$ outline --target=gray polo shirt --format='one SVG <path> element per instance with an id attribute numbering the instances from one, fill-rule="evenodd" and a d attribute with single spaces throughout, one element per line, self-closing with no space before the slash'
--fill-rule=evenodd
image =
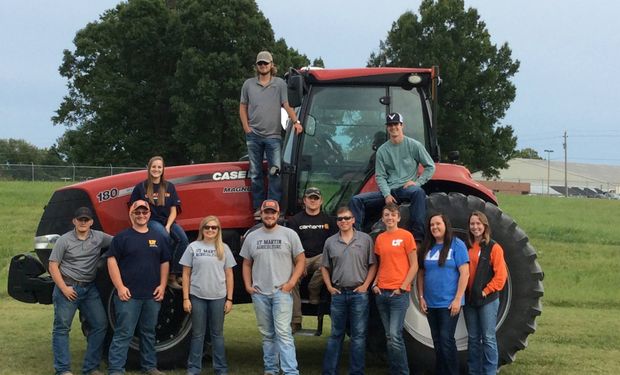
<path id="1" fill-rule="evenodd" d="M 102 248 L 109 246 L 112 240 L 112 236 L 100 231 L 94 230 L 90 230 L 89 236 L 84 240 L 78 239 L 75 229 L 66 233 L 59 237 L 52 250 L 49 260 L 59 263 L 59 267 L 61 274 L 81 282 L 90 282 L 94 281 L 97 270 L 97 263 L 100 258 Z"/>
<path id="2" fill-rule="evenodd" d="M 230 248 L 224 243 L 224 256 L 221 260 L 217 257 L 217 253 L 214 244 L 210 244 L 203 241 L 194 241 L 188 246 L 179 262 L 180 264 L 191 268 L 190 287 L 189 293 L 203 299 L 211 300 L 225 298 L 226 296 L 226 279 L 225 270 L 235 266 L 236 262 Z"/>
<path id="3" fill-rule="evenodd" d="M 294 259 L 304 251 L 298 235 L 291 229 L 278 225 L 272 230 L 268 230 L 262 227 L 248 234 L 241 249 L 240 254 L 243 258 L 253 261 L 252 270 L 252 278 L 253 286 L 260 294 L 267 295 L 271 295 L 277 291 L 281 286 L 289 280 L 293 272 L 294 266 Z"/>
<path id="4" fill-rule="evenodd" d="M 278 77 L 273 77 L 267 85 L 262 86 L 256 76 L 245 81 L 241 90 L 240 104 L 247 104 L 249 125 L 253 133 L 266 138 L 281 138 L 281 106 L 288 101 L 286 81 Z"/>
<path id="5" fill-rule="evenodd" d="M 324 247 L 322 261 L 322 266 L 328 268 L 331 276 L 332 284 L 336 287 L 341 287 L 352 288 L 363 284 L 368 274 L 368 267 L 376 262 L 376 257 L 373 250 L 374 246 L 372 238 L 366 233 L 355 230 L 353 238 L 348 244 L 343 241 L 339 233 L 337 233 L 326 240 Z"/>

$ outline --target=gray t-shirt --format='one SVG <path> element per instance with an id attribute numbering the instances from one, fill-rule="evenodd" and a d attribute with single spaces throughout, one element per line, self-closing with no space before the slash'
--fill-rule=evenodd
<path id="1" fill-rule="evenodd" d="M 368 234 L 356 230 L 352 239 L 348 244 L 342 240 L 339 233 L 337 233 L 326 240 L 324 247 L 322 261 L 322 266 L 328 268 L 331 276 L 331 280 L 334 287 L 345 287 L 350 288 L 359 286 L 364 282 L 368 274 L 368 269 L 370 265 L 376 263 L 376 257 L 373 250 L 374 247 L 372 238 Z"/>
<path id="2" fill-rule="evenodd" d="M 241 249 L 240 255 L 244 258 L 253 261 L 252 270 L 252 277 L 253 287 L 260 293 L 264 295 L 270 295 L 277 291 L 281 286 L 289 280 L 293 272 L 294 266 L 294 259 L 304 251 L 299 237 L 292 229 L 277 225 L 274 229 L 268 230 L 263 227 L 256 230 L 248 234 Z"/>
<path id="3" fill-rule="evenodd" d="M 226 284 L 225 269 L 235 267 L 236 262 L 230 248 L 224 243 L 224 257 L 222 260 L 218 259 L 214 244 L 209 244 L 203 241 L 194 241 L 188 246 L 179 262 L 183 266 L 191 267 L 190 290 L 190 294 L 200 298 L 209 300 L 220 299 L 226 297 Z"/>
<path id="4" fill-rule="evenodd" d="M 101 255 L 101 249 L 109 246 L 113 237 L 103 232 L 96 230 L 90 230 L 89 236 L 84 240 L 78 239 L 75 229 L 66 233 L 59 237 L 52 250 L 49 260 L 59 263 L 59 268 L 62 275 L 67 276 L 77 281 L 84 282 L 90 282 L 94 281 L 97 270 L 97 263 Z"/>
<path id="5" fill-rule="evenodd" d="M 278 77 L 272 77 L 271 81 L 265 86 L 261 85 L 257 77 L 253 77 L 245 81 L 242 87 L 240 100 L 241 104 L 247 104 L 248 117 L 249 125 L 253 133 L 266 138 L 281 138 L 282 127 L 281 124 L 281 108 L 284 103 L 288 102 L 287 89 L 285 81 Z"/>

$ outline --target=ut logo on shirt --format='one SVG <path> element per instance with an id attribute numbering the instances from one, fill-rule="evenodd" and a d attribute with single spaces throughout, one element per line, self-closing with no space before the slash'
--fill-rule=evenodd
<path id="1" fill-rule="evenodd" d="M 148 240 L 149 246 L 150 247 L 158 247 L 157 242 L 158 241 L 154 239 L 150 239 Z"/>
<path id="2" fill-rule="evenodd" d="M 392 242 L 392 246 L 396 247 L 401 246 L 401 245 L 403 242 L 403 240 L 401 239 L 393 239 Z"/>

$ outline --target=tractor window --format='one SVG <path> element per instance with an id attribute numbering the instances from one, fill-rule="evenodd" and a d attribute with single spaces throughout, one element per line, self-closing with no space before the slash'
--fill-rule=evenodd
<path id="1" fill-rule="evenodd" d="M 332 215 L 340 204 L 347 204 L 353 193 L 357 192 L 374 168 L 374 148 L 386 141 L 384 122 L 387 108 L 379 102 L 380 98 L 386 96 L 388 90 L 384 87 L 319 87 L 315 86 L 311 93 L 311 103 L 304 126 L 312 129 L 304 135 L 299 167 L 298 197 L 302 196 L 304 188 L 316 186 L 322 190 L 324 197 L 324 209 Z"/>
<path id="2" fill-rule="evenodd" d="M 350 199 L 374 173 L 375 150 L 386 141 L 385 117 L 388 112 L 400 112 L 405 118 L 405 134 L 427 145 L 426 124 L 423 108 L 422 94 L 415 89 L 407 90 L 400 87 L 356 86 L 314 86 L 310 93 L 309 107 L 304 124 L 305 130 L 299 155 L 297 197 L 301 198 L 306 187 L 315 186 L 322 190 L 324 197 L 324 209 L 330 214 L 334 214 L 338 206 L 348 203 Z M 390 95 L 390 106 L 381 104 L 380 98 Z M 291 151 L 285 146 L 284 159 L 289 160 L 291 156 Z"/>

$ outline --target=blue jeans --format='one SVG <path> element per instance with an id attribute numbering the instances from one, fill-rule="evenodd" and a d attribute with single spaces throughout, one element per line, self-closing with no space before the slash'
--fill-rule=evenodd
<path id="1" fill-rule="evenodd" d="M 264 295 L 257 293 L 252 294 L 252 299 L 255 311 L 258 328 L 262 336 L 264 369 L 265 373 L 274 375 L 279 373 L 278 361 L 280 363 L 282 370 L 285 375 L 293 374 L 298 375 L 296 355 L 294 341 L 291 328 L 293 301 L 292 295 L 279 290 L 271 295 Z"/>
<path id="2" fill-rule="evenodd" d="M 115 293 L 113 297 L 116 321 L 114 333 L 109 349 L 108 366 L 109 373 L 124 373 L 124 369 L 130 343 L 137 327 L 138 335 L 140 342 L 140 355 L 141 369 L 146 372 L 157 367 L 157 362 L 155 345 L 156 339 L 155 333 L 158 316 L 161 304 L 153 299 L 136 299 L 132 298 L 128 301 L 122 302 Z"/>
<path id="3" fill-rule="evenodd" d="M 171 227 L 170 233 L 167 232 L 164 225 L 157 221 L 151 219 L 148 224 L 149 229 L 159 233 L 170 241 L 171 255 L 171 267 L 170 272 L 177 274 L 182 273 L 182 266 L 178 263 L 189 244 L 188 238 L 184 230 L 177 223 L 173 223 Z"/>
<path id="4" fill-rule="evenodd" d="M 406 349 L 402 333 L 406 313 L 410 303 L 410 295 L 408 291 L 399 295 L 392 295 L 392 291 L 383 291 L 378 295 L 376 295 L 375 299 L 377 307 L 386 335 L 388 359 L 389 362 L 390 374 L 409 374 Z"/>
<path id="5" fill-rule="evenodd" d="M 212 350 L 212 363 L 215 375 L 227 374 L 228 369 L 226 360 L 223 331 L 224 323 L 224 308 L 226 299 L 224 298 L 213 300 L 209 300 L 190 295 L 192 307 L 191 313 L 192 327 L 192 335 L 187 367 L 187 372 L 193 374 L 200 374 L 202 367 L 203 350 L 207 325 L 210 330 L 210 334 Z"/>
<path id="6" fill-rule="evenodd" d="M 424 225 L 426 214 L 426 192 L 419 186 L 415 185 L 407 188 L 397 188 L 391 190 L 391 194 L 396 198 L 399 203 L 406 201 L 410 202 L 409 210 L 410 220 L 410 227 L 406 229 L 411 231 L 417 241 L 423 240 L 425 234 L 424 229 Z M 353 196 L 349 206 L 356 220 L 355 225 L 357 230 L 362 230 L 367 223 L 364 222 L 366 212 L 380 212 L 385 205 L 385 199 L 381 192 L 369 192 Z"/>
<path id="7" fill-rule="evenodd" d="M 468 333 L 468 366 L 470 375 L 495 375 L 497 371 L 498 361 L 498 352 L 496 336 L 497 313 L 499 306 L 499 298 L 484 305 L 480 306 L 470 306 L 466 305 L 464 308 L 464 315 Z"/>
<path id="8" fill-rule="evenodd" d="M 53 294 L 54 316 L 52 338 L 52 346 L 54 358 L 54 367 L 57 374 L 71 370 L 71 362 L 69 346 L 69 334 L 75 313 L 79 309 L 85 318 L 89 328 L 87 338 L 87 346 L 82 369 L 82 373 L 88 373 L 99 368 L 102 357 L 102 350 L 107 328 L 106 315 L 98 291 L 94 282 L 78 286 L 72 286 L 77 294 L 77 299 L 73 301 L 68 300 L 62 293 L 58 287 L 54 287 Z"/>
<path id="9" fill-rule="evenodd" d="M 349 374 L 363 375 L 365 367 L 365 350 L 369 309 L 369 298 L 368 293 L 359 293 L 343 290 L 340 294 L 332 295 L 331 300 L 330 316 L 332 322 L 331 335 L 328 340 L 323 362 L 323 375 L 337 375 L 345 332 L 348 320 L 350 327 L 350 351 Z"/>
<path id="10" fill-rule="evenodd" d="M 435 373 L 438 375 L 459 375 L 458 353 L 454 336 L 458 320 L 458 315 L 451 317 L 449 308 L 428 308 L 427 317 L 431 332 L 433 343 L 435 350 Z"/>
<path id="11" fill-rule="evenodd" d="M 252 132 L 246 135 L 246 142 L 250 166 L 249 175 L 251 179 L 251 186 L 253 206 L 254 210 L 258 209 L 265 198 L 265 194 L 263 168 L 263 158 L 267 159 L 268 171 L 275 165 L 279 170 L 281 167 L 281 138 L 270 138 L 262 137 Z M 279 202 L 282 194 L 281 185 L 281 178 L 279 174 L 273 175 L 269 173 L 268 180 L 268 194 L 267 199 L 272 199 Z"/>

